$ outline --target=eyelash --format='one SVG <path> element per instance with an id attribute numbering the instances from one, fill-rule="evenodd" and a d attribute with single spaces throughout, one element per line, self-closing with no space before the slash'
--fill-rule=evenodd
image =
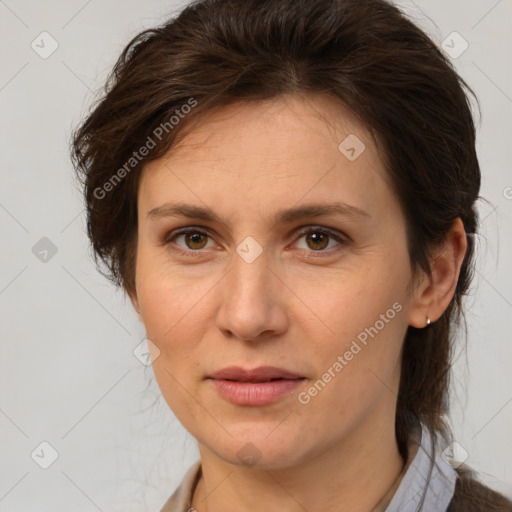
<path id="1" fill-rule="evenodd" d="M 327 228 L 319 226 L 305 226 L 307 227 L 300 228 L 297 234 L 298 238 L 301 238 L 305 235 L 312 233 L 320 233 L 336 240 L 340 245 L 334 248 L 314 250 L 307 250 L 311 255 L 312 257 L 316 257 L 331 253 L 340 249 L 341 245 L 346 245 L 349 241 L 347 236 Z M 164 245 L 170 246 L 172 251 L 182 254 L 188 257 L 199 257 L 204 256 L 204 251 L 201 249 L 196 250 L 190 249 L 184 249 L 180 247 L 171 247 L 171 242 L 180 235 L 191 233 L 198 234 L 212 238 L 206 229 L 199 226 L 190 226 L 188 227 L 180 228 L 173 231 L 166 235 L 163 244 Z"/>

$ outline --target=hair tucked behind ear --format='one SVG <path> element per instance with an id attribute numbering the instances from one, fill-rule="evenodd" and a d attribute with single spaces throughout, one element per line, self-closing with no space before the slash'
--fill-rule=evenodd
<path id="1" fill-rule="evenodd" d="M 191 3 L 178 17 L 157 28 L 144 31 L 131 41 L 120 57 L 94 110 L 73 135 L 73 160 L 83 184 L 88 216 L 88 232 L 98 261 L 106 265 L 108 277 L 129 292 L 134 292 L 137 215 L 136 193 L 142 163 L 133 167 L 108 194 L 97 193 L 118 169 L 122 168 L 134 153 L 169 116 L 192 98 L 198 103 L 174 128 L 167 131 L 144 160 L 144 164 L 163 155 L 192 121 L 212 107 L 236 101 L 267 99 L 294 92 L 330 95 L 349 108 L 380 141 L 379 150 L 406 218 L 410 261 L 414 272 L 430 272 L 429 260 L 432 250 L 444 239 L 455 219 L 462 219 L 469 243 L 453 301 L 439 319 L 426 329 L 409 328 L 404 341 L 402 371 L 396 414 L 396 433 L 400 454 L 406 459 L 410 432 L 416 416 L 432 431 L 451 437 L 444 418 L 448 408 L 453 329 L 461 324 L 461 302 L 472 278 L 473 237 L 477 229 L 476 201 L 480 190 L 480 171 L 475 148 L 475 130 L 469 97 L 472 91 L 432 41 L 397 8 L 384 0 L 204 0 Z M 468 489 L 463 483 L 460 493 Z"/>

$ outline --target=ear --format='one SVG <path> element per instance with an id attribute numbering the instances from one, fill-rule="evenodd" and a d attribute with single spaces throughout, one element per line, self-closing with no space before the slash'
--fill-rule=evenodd
<path id="1" fill-rule="evenodd" d="M 467 248 L 467 239 L 462 220 L 458 217 L 453 223 L 442 244 L 435 250 L 430 262 L 432 272 L 431 276 L 425 276 L 413 292 L 414 296 L 409 313 L 409 325 L 418 328 L 424 328 L 427 324 L 427 317 L 432 323 L 439 319 L 450 303 L 454 296 L 461 267 Z"/>

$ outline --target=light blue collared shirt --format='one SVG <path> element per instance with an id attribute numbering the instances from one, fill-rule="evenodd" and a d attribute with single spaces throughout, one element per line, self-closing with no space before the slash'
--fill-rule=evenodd
<path id="1" fill-rule="evenodd" d="M 421 422 L 421 436 L 418 428 L 412 436 L 412 442 L 418 450 L 409 465 L 394 495 L 385 512 L 446 512 L 454 494 L 457 475 L 456 470 L 443 458 L 437 435 L 433 438 L 427 427 Z M 434 462 L 429 480 L 429 473 L 433 458 Z"/>

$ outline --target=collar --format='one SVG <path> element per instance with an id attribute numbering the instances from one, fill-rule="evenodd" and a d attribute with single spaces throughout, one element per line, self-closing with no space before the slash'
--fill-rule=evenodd
<path id="1" fill-rule="evenodd" d="M 445 512 L 449 505 L 454 493 L 457 476 L 457 472 L 443 457 L 439 447 L 439 439 L 437 435 L 433 436 L 424 423 L 418 422 L 416 428 L 412 434 L 409 448 L 416 451 L 413 459 L 409 461 L 408 467 L 391 501 L 384 512 L 405 512 L 428 511 Z M 431 468 L 432 472 L 429 479 Z"/>

